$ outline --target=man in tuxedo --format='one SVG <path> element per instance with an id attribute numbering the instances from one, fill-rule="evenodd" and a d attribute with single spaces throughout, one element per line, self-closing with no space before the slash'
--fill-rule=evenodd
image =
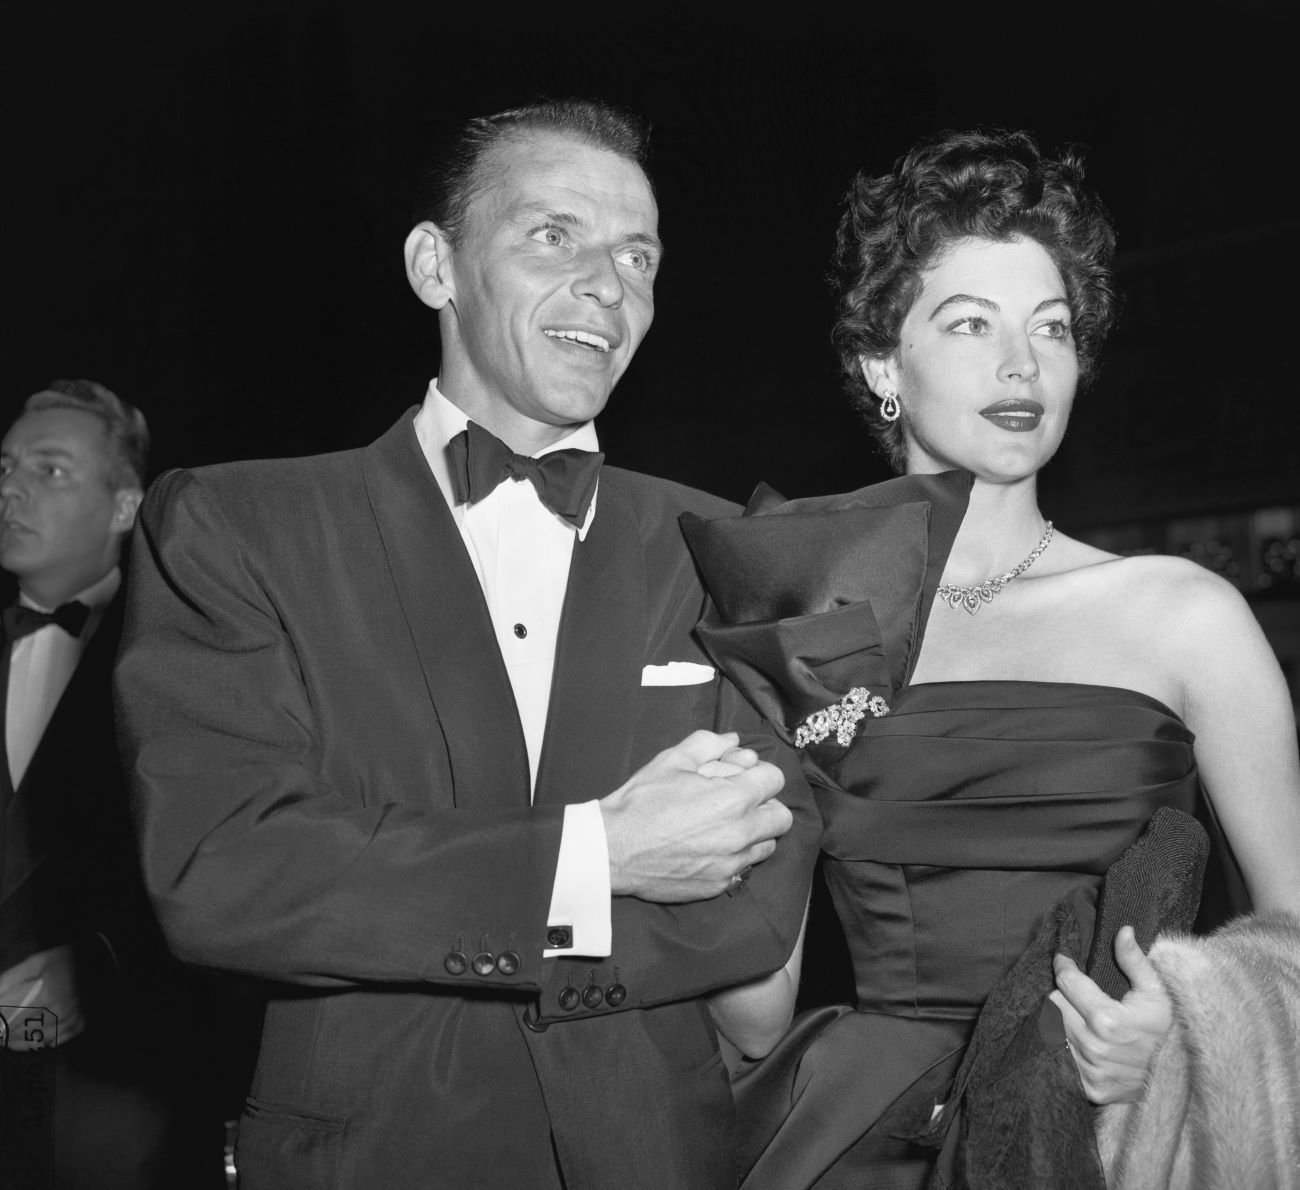
<path id="1" fill-rule="evenodd" d="M 0 682 L 4 710 L 3 763 L 0 767 L 0 1001 L 5 1027 L 0 1182 L 36 1186 L 138 1187 L 169 1184 L 163 1168 L 176 1123 L 169 1107 L 150 1092 L 143 1055 L 161 1027 L 154 997 L 164 998 L 165 954 L 140 881 L 115 738 L 110 679 L 122 621 L 120 551 L 141 500 L 150 437 L 142 413 L 97 383 L 58 380 L 28 399 L 0 446 L 0 560 L 5 582 Z M 124 980 L 139 977 L 132 994 Z"/>
<path id="2" fill-rule="evenodd" d="M 235 1150 L 242 1186 L 710 1190 L 735 1183 L 731 1100 L 704 994 L 773 971 L 788 959 L 800 926 L 820 824 L 795 762 L 713 669 L 692 633 L 705 599 L 676 522 L 679 513 L 730 514 L 733 506 L 682 486 L 602 466 L 593 423 L 650 326 L 660 247 L 642 130 L 629 116 L 595 102 L 542 103 L 469 123 L 429 174 L 405 256 L 412 289 L 438 315 L 443 361 L 422 402 L 369 448 L 308 459 L 240 463 L 166 475 L 153 487 L 140 518 L 118 689 L 147 877 L 164 928 L 182 958 L 264 977 L 270 985 L 259 1060 Z"/>

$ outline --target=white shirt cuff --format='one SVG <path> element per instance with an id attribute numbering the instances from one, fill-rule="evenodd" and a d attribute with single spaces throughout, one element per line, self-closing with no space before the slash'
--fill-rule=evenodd
<path id="1" fill-rule="evenodd" d="M 548 927 L 570 927 L 572 939 L 571 947 L 543 950 L 544 957 L 577 956 L 596 958 L 608 957 L 612 952 L 611 898 L 608 848 L 599 802 L 594 801 L 566 806 L 555 879 L 548 917 Z"/>

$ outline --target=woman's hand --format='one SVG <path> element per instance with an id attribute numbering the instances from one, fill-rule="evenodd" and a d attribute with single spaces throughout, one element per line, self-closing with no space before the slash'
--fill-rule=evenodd
<path id="1" fill-rule="evenodd" d="M 1108 996 L 1066 956 L 1058 953 L 1053 961 L 1057 987 L 1049 997 L 1062 1012 L 1067 1040 L 1088 1099 L 1095 1104 L 1137 1101 L 1142 1096 L 1149 1064 L 1172 1025 L 1172 1005 L 1156 971 L 1137 943 L 1132 927 L 1124 926 L 1116 934 L 1115 953 L 1118 965 L 1133 986 L 1121 1001 Z"/>

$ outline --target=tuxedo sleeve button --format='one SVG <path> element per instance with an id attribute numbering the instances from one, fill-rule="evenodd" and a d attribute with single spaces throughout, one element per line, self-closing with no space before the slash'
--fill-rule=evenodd
<path id="1" fill-rule="evenodd" d="M 578 1008 L 581 998 L 579 990 L 571 985 L 567 985 L 559 993 L 558 999 L 561 1009 L 568 1013 Z"/>
<path id="2" fill-rule="evenodd" d="M 604 1000 L 604 995 L 602 989 L 598 986 L 594 984 L 590 984 L 582 991 L 582 1001 L 585 1006 L 590 1009 L 594 1009 L 600 1006 Z"/>
<path id="3" fill-rule="evenodd" d="M 605 999 L 607 1004 L 612 1007 L 618 1007 L 626 1000 L 627 994 L 627 990 L 625 986 L 620 983 L 616 982 L 608 987 L 605 992 Z"/>
<path id="4" fill-rule="evenodd" d="M 481 977 L 485 977 L 494 973 L 496 969 L 496 960 L 494 955 L 485 950 L 474 955 L 472 965 L 474 972 Z"/>
<path id="5" fill-rule="evenodd" d="M 523 1014 L 523 1022 L 531 1032 L 542 1033 L 547 1031 L 549 1024 L 540 1021 L 540 1011 L 538 1005 L 535 1001 L 528 1004 Z"/>
<path id="6" fill-rule="evenodd" d="M 511 976 L 519 970 L 521 963 L 519 955 L 511 950 L 506 950 L 496 957 L 496 968 L 502 975 Z"/>
<path id="7" fill-rule="evenodd" d="M 443 964 L 444 968 L 450 975 L 457 976 L 464 974 L 468 968 L 469 962 L 465 954 L 457 949 L 446 953 Z"/>

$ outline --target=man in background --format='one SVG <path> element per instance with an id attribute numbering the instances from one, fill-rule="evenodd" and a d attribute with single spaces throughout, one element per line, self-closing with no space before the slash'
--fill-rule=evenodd
<path id="1" fill-rule="evenodd" d="M 119 557 L 143 494 L 150 437 L 142 413 L 95 381 L 61 379 L 28 399 L 0 445 L 0 566 L 4 571 L 0 680 L 4 727 L 0 768 L 0 1007 L 5 1025 L 0 1179 L 5 1185 L 123 1187 L 175 1186 L 176 1160 L 190 1161 L 194 1136 L 182 1135 L 176 1110 L 188 1088 L 160 1085 L 157 1055 L 170 1049 L 188 1058 L 176 1027 L 186 1011 L 141 884 L 115 738 L 110 677 L 121 629 L 122 587 Z M 219 1174 L 219 1143 L 212 1151 L 211 1171 Z"/>

